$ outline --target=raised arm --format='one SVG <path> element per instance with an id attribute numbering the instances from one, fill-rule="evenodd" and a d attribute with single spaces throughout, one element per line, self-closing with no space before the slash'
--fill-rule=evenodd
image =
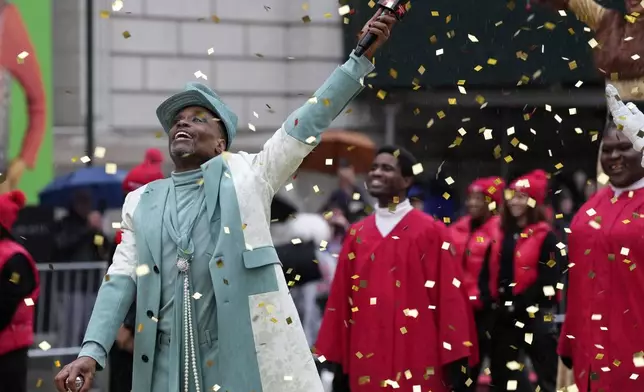
<path id="1" fill-rule="evenodd" d="M 270 185 L 274 194 L 297 169 L 305 158 L 315 147 L 320 141 L 322 132 L 328 128 L 332 122 L 361 91 L 364 87 L 363 78 L 373 71 L 374 67 L 369 58 L 375 49 L 388 39 L 390 30 L 395 22 L 395 18 L 391 16 L 380 16 L 369 21 L 364 30 L 377 35 L 378 39 L 374 44 L 371 51 L 360 57 L 352 53 L 348 61 L 334 71 L 331 75 L 306 103 L 291 114 L 281 127 L 265 144 L 260 152 L 253 156 L 252 163 L 259 175 Z"/>
<path id="2" fill-rule="evenodd" d="M 592 29 L 596 31 L 602 18 L 607 10 L 607 9 L 592 0 L 537 0 L 534 2 L 541 5 L 545 5 L 557 10 L 563 10 L 568 9 L 574 13 L 579 20 L 586 24 Z"/>
<path id="3" fill-rule="evenodd" d="M 63 368 L 55 378 L 56 386 L 58 391 L 67 391 L 66 379 L 75 380 L 77 376 L 81 375 L 85 378 L 88 391 L 97 366 L 100 370 L 105 367 L 107 356 L 116 338 L 118 330 L 126 316 L 135 297 L 136 291 L 136 279 L 137 253 L 133 222 L 133 215 L 141 194 L 145 187 L 130 193 L 126 198 L 123 208 L 121 228 L 122 232 L 122 239 L 115 252 L 112 263 L 99 290 L 92 314 L 79 355 L 78 359 Z"/>

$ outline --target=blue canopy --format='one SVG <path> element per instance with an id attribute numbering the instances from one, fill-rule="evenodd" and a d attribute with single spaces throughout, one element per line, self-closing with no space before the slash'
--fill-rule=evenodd
<path id="1" fill-rule="evenodd" d="M 124 198 L 122 187 L 123 182 L 127 172 L 119 170 L 114 174 L 108 174 L 103 166 L 81 168 L 71 173 L 57 177 L 40 192 L 39 196 L 41 205 L 66 208 L 70 206 L 72 200 L 72 196 L 75 191 L 83 189 L 91 192 L 95 208 L 103 207 L 108 209 L 111 208 L 121 208 Z"/>

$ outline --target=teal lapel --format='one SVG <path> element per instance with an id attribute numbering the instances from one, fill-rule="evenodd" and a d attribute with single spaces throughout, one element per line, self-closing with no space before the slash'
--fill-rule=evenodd
<path id="1" fill-rule="evenodd" d="M 148 184 L 142 195 L 137 209 L 142 208 L 140 212 L 141 219 L 139 224 L 143 223 L 143 228 L 137 227 L 137 231 L 143 231 L 145 234 L 145 239 L 152 255 L 154 264 L 160 268 L 162 261 L 162 236 L 163 230 L 159 230 L 163 225 L 163 217 L 167 199 L 172 179 L 168 178 Z"/>
<path id="2" fill-rule="evenodd" d="M 206 194 L 206 205 L 209 221 L 212 221 L 217 209 L 218 198 L 220 185 L 224 164 L 222 155 L 216 156 L 218 157 L 213 158 L 201 166 L 203 172 L 204 186 Z"/>

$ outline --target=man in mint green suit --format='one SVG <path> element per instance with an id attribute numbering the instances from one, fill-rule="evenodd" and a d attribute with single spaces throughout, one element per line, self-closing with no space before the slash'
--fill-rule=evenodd
<path id="1" fill-rule="evenodd" d="M 363 78 L 375 68 L 369 60 L 377 47 L 387 40 L 395 18 L 383 15 L 371 19 L 364 29 L 379 37 L 363 58 L 352 54 L 347 62 L 337 69 L 307 102 L 293 113 L 257 154 L 227 153 L 236 134 L 237 118 L 212 90 L 200 83 L 192 83 L 160 105 L 156 113 L 169 138 L 169 151 L 176 168 L 170 178 L 153 182 L 128 194 L 122 212 L 122 239 L 100 290 L 78 359 L 63 368 L 55 379 L 58 392 L 76 391 L 74 380 L 80 375 L 86 380 L 80 392 L 89 391 L 96 369 L 102 369 L 117 332 L 136 294 L 136 323 L 133 392 L 323 392 L 322 386 L 295 307 L 291 299 L 270 235 L 270 201 L 319 141 L 321 134 L 363 88 Z"/>

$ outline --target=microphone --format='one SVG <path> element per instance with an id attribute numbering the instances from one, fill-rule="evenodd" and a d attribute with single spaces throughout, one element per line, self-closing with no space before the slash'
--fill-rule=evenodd
<path id="1" fill-rule="evenodd" d="M 378 5 L 379 9 L 382 9 L 382 14 L 393 15 L 399 22 L 405 16 L 407 9 L 405 4 L 400 4 L 402 0 L 379 0 Z M 370 33 L 366 33 L 359 41 L 354 51 L 357 56 L 362 56 L 377 39 L 377 36 Z"/>

